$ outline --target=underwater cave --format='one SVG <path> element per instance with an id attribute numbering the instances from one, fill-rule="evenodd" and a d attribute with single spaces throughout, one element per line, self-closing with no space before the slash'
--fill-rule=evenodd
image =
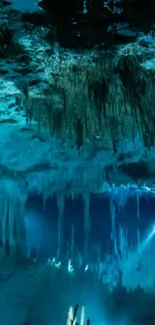
<path id="1" fill-rule="evenodd" d="M 1 0 L 0 5 L 0 324 L 7 325 L 110 325 L 153 325 L 155 321 L 155 213 L 155 92 L 155 2 L 151 0 L 146 1 L 132 0 L 39 0 Z"/>

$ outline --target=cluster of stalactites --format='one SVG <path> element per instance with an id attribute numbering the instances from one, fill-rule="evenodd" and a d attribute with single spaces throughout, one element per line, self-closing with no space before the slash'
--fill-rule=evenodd
<path id="1" fill-rule="evenodd" d="M 2 255 L 14 255 L 18 253 L 23 253 L 25 246 L 25 229 L 23 217 L 23 211 L 25 203 L 25 198 L 20 192 L 19 188 L 15 185 L 5 183 L 1 182 L 0 195 L 0 250 Z"/>
<path id="2" fill-rule="evenodd" d="M 90 195 L 89 193 L 85 193 L 83 196 L 84 204 L 84 232 L 85 236 L 84 249 L 84 262 L 85 264 L 89 263 L 90 253 L 89 255 L 90 243 L 91 226 L 90 213 Z"/>
<path id="3" fill-rule="evenodd" d="M 62 139 L 67 138 L 73 140 L 79 149 L 81 147 L 89 141 L 102 141 L 102 145 L 107 145 L 112 151 L 117 152 L 119 143 L 123 138 L 135 143 L 137 135 L 141 137 L 146 147 L 151 147 L 154 143 L 155 139 L 154 134 L 154 123 L 155 119 L 154 106 L 154 74 L 145 70 L 141 65 L 137 55 L 125 53 L 116 60 L 111 56 L 102 60 L 97 57 L 93 60 L 98 59 L 100 63 L 90 63 L 89 65 L 84 63 L 79 64 L 79 61 L 73 65 L 67 66 L 60 66 L 55 83 L 47 95 L 37 99 L 38 107 L 36 104 L 36 98 L 29 98 L 26 107 L 29 121 L 33 117 L 38 123 L 38 130 L 43 123 L 49 128 L 51 133 Z M 55 103 L 57 96 L 59 102 Z"/>
<path id="4" fill-rule="evenodd" d="M 134 197 L 136 201 L 137 211 L 136 216 L 137 214 L 137 218 L 139 221 L 140 215 L 140 198 L 142 197 L 143 193 L 143 192 L 138 189 L 138 188 L 132 191 L 130 191 L 130 189 L 123 187 L 119 187 L 121 188 L 115 188 L 111 189 L 110 194 L 110 202 L 111 224 L 111 240 L 113 244 L 113 251 L 115 256 L 117 256 L 121 253 L 121 257 L 126 256 L 129 249 L 128 244 L 128 240 L 127 229 L 126 229 L 121 225 L 120 224 L 118 229 L 117 215 L 117 212 L 124 208 L 127 203 L 129 199 Z M 137 226 L 137 250 L 140 257 L 141 257 L 141 242 L 139 226 Z M 126 220 L 124 220 L 124 225 L 126 222 Z M 125 255 L 124 251 L 126 251 Z"/>
<path id="5" fill-rule="evenodd" d="M 58 241 L 57 256 L 58 260 L 61 259 L 63 253 L 64 237 L 64 213 L 65 199 L 64 195 L 61 191 L 61 193 L 58 193 L 56 197 L 57 201 L 58 209 L 59 210 L 58 217 Z"/>
<path id="6" fill-rule="evenodd" d="M 64 252 L 64 215 L 65 201 L 65 197 L 64 193 L 60 192 L 62 193 L 57 193 L 56 197 L 57 201 L 58 211 L 59 209 L 58 218 L 58 241 L 57 258 L 59 261 L 62 257 Z M 84 240 L 84 257 L 83 255 L 84 262 L 86 265 L 89 261 L 89 252 L 90 244 L 91 226 L 90 213 L 89 209 L 90 203 L 90 195 L 89 193 L 85 193 L 84 195 L 83 193 L 84 209 L 84 235 L 85 233 Z M 72 229 L 70 245 L 71 256 L 70 257 L 74 255 L 73 252 L 75 243 L 74 240 L 74 225 L 72 225 Z"/>
<path id="7" fill-rule="evenodd" d="M 113 244 L 113 251 L 115 256 L 118 256 L 118 254 L 121 254 L 121 258 L 125 259 L 125 256 L 127 256 L 129 247 L 128 246 L 128 239 L 127 228 L 120 224 L 118 226 L 117 215 L 120 210 L 126 206 L 128 199 L 135 198 L 137 205 L 137 218 L 140 218 L 139 206 L 142 193 L 139 189 L 131 190 L 127 188 L 113 188 L 109 193 L 110 204 L 111 222 L 111 240 Z M 90 256 L 91 234 L 91 229 L 90 206 L 90 193 L 88 192 L 82 194 L 84 205 L 84 225 L 83 223 L 84 231 L 83 256 L 83 261 L 85 265 L 89 263 Z M 62 255 L 63 257 L 65 243 L 64 240 L 64 220 L 65 198 L 65 194 L 61 192 L 57 194 L 57 204 L 59 212 L 58 215 L 58 242 L 57 259 L 61 261 Z M 75 245 L 74 238 L 74 224 L 72 230 L 71 239 L 68 244 L 70 247 L 69 251 L 72 253 L 67 256 L 70 258 L 74 255 L 73 253 L 73 249 Z M 137 228 L 137 245 L 140 256 L 141 247 L 140 234 L 139 228 Z M 125 219 L 124 222 L 125 225 Z"/>

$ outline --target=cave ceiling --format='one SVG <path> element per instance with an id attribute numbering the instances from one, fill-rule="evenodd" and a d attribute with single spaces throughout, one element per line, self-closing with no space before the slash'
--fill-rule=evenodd
<path id="1" fill-rule="evenodd" d="M 137 186 L 142 188 L 147 187 L 154 190 L 155 182 L 155 64 L 155 1 L 141 1 L 137 0 L 115 1 L 52 1 L 46 0 L 40 1 L 37 7 L 34 1 L 25 1 L 1 1 L 0 10 L 0 176 L 2 184 L 15 184 L 20 187 L 22 191 L 43 193 L 48 196 L 55 192 L 63 191 L 69 193 L 93 192 L 103 190 L 112 185 Z"/>

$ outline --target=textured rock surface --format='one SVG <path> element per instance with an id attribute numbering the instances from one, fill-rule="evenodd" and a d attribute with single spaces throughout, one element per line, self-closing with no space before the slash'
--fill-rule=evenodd
<path id="1" fill-rule="evenodd" d="M 155 12 L 155 4 L 153 0 L 148 0 L 147 2 L 144 0 L 106 0 L 108 1 L 100 0 L 73 0 L 75 1 L 67 0 L 64 1 L 60 0 L 56 1 L 42 0 L 39 3 L 40 7 L 43 8 L 52 22 L 56 23 L 57 29 L 57 33 L 60 44 L 63 46 L 71 48 L 90 48 L 94 45 L 99 45 L 106 48 L 115 44 L 127 43 L 130 42 L 135 41 L 141 32 L 148 33 L 150 30 L 154 22 Z"/>
<path id="2" fill-rule="evenodd" d="M 3 6 L 0 21 L 0 117 L 0 174 L 2 179 L 16 180 L 26 192 L 33 191 L 43 192 L 48 195 L 55 191 L 77 192 L 97 190 L 103 183 L 116 184 L 132 184 L 153 186 L 155 178 L 155 150 L 154 146 L 155 136 L 154 129 L 155 115 L 154 111 L 155 103 L 154 86 L 155 88 L 154 59 L 155 47 L 154 28 L 152 23 L 146 36 L 139 32 L 135 40 L 129 43 L 128 36 L 134 32 L 125 28 L 123 34 L 128 44 L 118 44 L 114 42 L 112 47 L 98 49 L 98 47 L 94 47 L 90 50 L 71 50 L 62 48 L 58 42 L 58 24 L 50 25 L 42 13 L 23 14 L 13 10 L 7 5 Z"/>

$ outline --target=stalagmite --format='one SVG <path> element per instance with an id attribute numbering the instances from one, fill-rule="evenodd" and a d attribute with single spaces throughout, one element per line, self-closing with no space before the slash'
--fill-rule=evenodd
<path id="1" fill-rule="evenodd" d="M 57 197 L 57 203 L 59 211 L 58 218 L 58 242 L 57 259 L 60 260 L 62 258 L 63 254 L 64 237 L 64 221 L 63 223 L 64 211 L 65 201 L 64 194 L 62 193 L 57 193 L 56 199 Z"/>
<path id="2" fill-rule="evenodd" d="M 89 193 L 85 193 L 83 196 L 84 204 L 84 231 L 85 235 L 84 250 L 84 260 L 85 264 L 88 264 L 89 262 L 89 258 L 90 240 L 90 234 L 91 228 L 90 215 L 89 211 L 90 199 L 90 195 Z"/>
<path id="3" fill-rule="evenodd" d="M 7 255 L 11 256 L 12 255 L 23 254 L 25 247 L 25 228 L 23 216 L 23 212 L 26 198 L 26 195 L 22 193 L 19 187 L 13 182 L 5 181 L 1 181 L 0 188 L 0 231 L 1 255 Z"/>

